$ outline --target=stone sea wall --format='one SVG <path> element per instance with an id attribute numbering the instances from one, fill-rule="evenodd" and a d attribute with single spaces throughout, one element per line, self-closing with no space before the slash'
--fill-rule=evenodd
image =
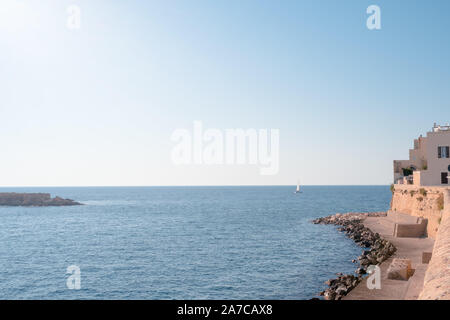
<path id="1" fill-rule="evenodd" d="M 443 206 L 443 192 L 446 188 L 438 187 L 419 187 L 411 185 L 394 185 L 391 203 L 391 210 L 397 212 L 425 218 L 428 220 L 427 225 L 427 235 L 435 240 L 439 227 Z"/>
<path id="2" fill-rule="evenodd" d="M 423 289 L 419 297 L 422 300 L 434 300 L 441 299 L 450 300 L 450 192 L 449 188 L 443 187 L 420 187 L 409 185 L 395 185 L 393 192 L 391 204 L 391 210 L 402 213 L 409 214 L 413 216 L 422 217 L 428 219 L 427 232 L 428 236 L 435 239 L 435 242 L 431 258 L 425 276 Z"/>
<path id="3" fill-rule="evenodd" d="M 424 287 L 419 297 L 422 300 L 450 300 L 450 191 L 444 191 L 444 201 L 445 205 L 436 238 L 435 244 L 433 250 L 431 259 L 425 275 L 424 283 Z"/>
<path id="4" fill-rule="evenodd" d="M 436 239 L 424 280 L 423 288 L 418 298 L 424 300 L 450 300 L 450 187 L 419 187 L 411 185 L 394 185 L 392 191 L 391 209 L 388 213 L 393 214 L 399 213 L 427 219 L 427 236 Z M 349 213 L 350 214 L 339 214 L 314 220 L 315 224 L 331 224 L 339 226 L 339 230 L 344 232 L 364 249 L 362 255 L 358 258 L 360 267 L 355 271 L 356 275 L 345 275 L 339 274 L 337 278 L 328 280 L 326 284 L 330 287 L 320 294 L 328 300 L 340 300 L 361 282 L 369 265 L 378 264 L 384 261 L 397 251 L 391 243 L 365 227 L 362 222 L 367 216 L 383 216 L 387 213 Z"/>

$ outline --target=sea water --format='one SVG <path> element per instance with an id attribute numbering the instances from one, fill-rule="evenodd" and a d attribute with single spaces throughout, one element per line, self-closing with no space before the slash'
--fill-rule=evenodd
<path id="1" fill-rule="evenodd" d="M 44 192 L 82 202 L 84 206 L 62 207 L 0 207 L 0 299 L 310 299 L 327 286 L 323 283 L 338 272 L 351 273 L 357 268 L 351 261 L 361 253 L 361 249 L 333 226 L 312 224 L 311 219 L 336 213 L 382 211 L 388 208 L 390 197 L 389 186 L 305 186 L 301 194 L 294 194 L 295 186 L 246 186 L 242 187 L 96 187 L 70 188 L 0 188 L 0 192 Z M 72 274 L 66 272 L 69 266 L 79 267 L 80 290 L 70 289 L 67 283 Z"/>

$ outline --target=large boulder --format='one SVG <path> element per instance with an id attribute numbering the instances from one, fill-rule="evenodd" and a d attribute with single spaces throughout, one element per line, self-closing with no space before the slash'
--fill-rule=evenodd
<path id="1" fill-rule="evenodd" d="M 390 265 L 387 272 L 388 274 L 388 279 L 398 280 L 402 280 L 406 281 L 412 276 L 413 272 L 411 265 L 411 261 L 408 259 L 403 259 L 395 258 Z"/>

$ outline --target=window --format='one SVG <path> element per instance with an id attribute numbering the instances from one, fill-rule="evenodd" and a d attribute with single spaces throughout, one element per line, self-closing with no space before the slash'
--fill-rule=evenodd
<path id="1" fill-rule="evenodd" d="M 449 146 L 439 146 L 438 149 L 438 158 L 449 158 L 450 156 L 450 150 Z"/>
<path id="2" fill-rule="evenodd" d="M 441 184 L 448 184 L 448 172 L 442 172 L 441 175 Z"/>

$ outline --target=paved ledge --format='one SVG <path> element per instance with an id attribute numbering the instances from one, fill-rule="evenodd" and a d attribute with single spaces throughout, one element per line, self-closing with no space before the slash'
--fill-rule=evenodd
<path id="1" fill-rule="evenodd" d="M 388 259 L 380 264 L 381 274 L 381 289 L 373 289 L 371 290 L 367 288 L 367 277 L 342 300 L 417 300 L 422 289 L 425 275 L 425 271 L 428 265 L 422 263 L 422 252 L 431 252 L 435 241 L 430 238 L 420 237 L 422 238 L 402 238 L 394 237 L 394 229 L 395 223 L 404 222 L 409 222 L 412 217 L 405 215 L 398 214 L 384 217 L 369 217 L 364 220 L 364 225 L 373 231 L 378 233 L 385 239 L 391 242 L 398 250 Z M 411 260 L 412 269 L 414 270 L 414 274 L 407 281 L 388 279 L 387 269 L 395 258 L 406 259 Z"/>

